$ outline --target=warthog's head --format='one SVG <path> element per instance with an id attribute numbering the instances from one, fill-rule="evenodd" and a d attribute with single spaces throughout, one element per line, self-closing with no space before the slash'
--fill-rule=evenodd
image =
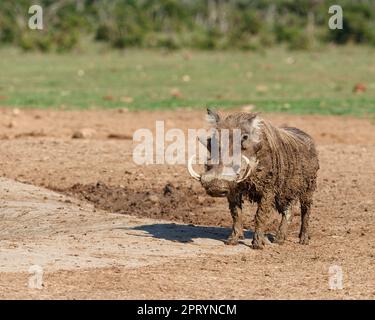
<path id="1" fill-rule="evenodd" d="M 201 174 L 196 173 L 192 166 L 195 155 L 189 159 L 188 168 L 192 177 L 201 182 L 207 193 L 212 196 L 219 197 L 223 197 L 227 196 L 235 189 L 237 185 L 247 180 L 257 165 L 256 153 L 260 148 L 260 129 L 261 121 L 256 114 L 250 113 L 239 113 L 233 114 L 223 119 L 214 111 L 208 108 L 208 120 L 213 126 L 212 136 L 204 137 L 200 137 L 199 140 L 208 150 L 209 156 L 205 165 L 205 171 Z M 226 159 L 224 155 L 228 156 Z"/>

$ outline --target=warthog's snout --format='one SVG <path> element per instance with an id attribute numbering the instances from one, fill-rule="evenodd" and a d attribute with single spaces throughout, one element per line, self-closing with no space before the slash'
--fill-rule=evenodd
<path id="1" fill-rule="evenodd" d="M 231 188 L 235 184 L 236 176 L 234 175 L 230 175 L 226 176 L 220 175 L 215 174 L 215 172 L 208 172 L 204 174 L 203 173 L 200 180 L 202 185 L 210 196 L 219 197 L 223 197 L 227 196 Z"/>
<path id="2" fill-rule="evenodd" d="M 188 166 L 188 170 L 192 177 L 201 182 L 202 185 L 205 189 L 208 194 L 215 197 L 224 197 L 228 195 L 231 189 L 235 188 L 235 185 L 247 179 L 257 163 L 256 158 L 251 158 L 251 160 L 244 155 L 242 155 L 242 165 L 243 169 L 242 174 L 236 173 L 233 168 L 228 168 L 221 166 L 216 166 L 212 169 L 206 172 L 201 175 L 197 174 L 192 167 L 192 163 L 195 155 L 189 159 Z"/>

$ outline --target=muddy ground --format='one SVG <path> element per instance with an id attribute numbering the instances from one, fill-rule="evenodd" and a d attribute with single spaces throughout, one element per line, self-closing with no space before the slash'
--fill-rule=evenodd
<path id="1" fill-rule="evenodd" d="M 227 247 L 222 242 L 230 231 L 231 218 L 225 200 L 207 197 L 199 184 L 190 178 L 184 165 L 160 165 L 138 166 L 132 160 L 132 133 L 139 128 L 154 129 L 156 120 L 164 120 L 166 128 L 205 128 L 204 111 L 140 112 L 127 112 L 123 110 L 99 111 L 68 111 L 14 110 L 0 109 L 0 194 L 0 298 L 217 298 L 264 299 L 296 298 L 375 299 L 375 225 L 375 124 L 373 120 L 344 117 L 300 116 L 269 114 L 263 115 L 277 125 L 285 124 L 303 129 L 316 139 L 320 157 L 319 179 L 311 221 L 312 239 L 310 246 L 298 245 L 299 212 L 296 206 L 288 240 L 283 246 L 269 244 L 262 252 L 249 248 L 255 208 L 250 204 L 245 205 L 247 239 L 237 247 Z M 43 289 L 28 289 L 29 266 L 35 264 L 44 266 Z M 343 272 L 343 290 L 329 290 L 329 267 L 339 265 Z M 274 233 L 280 218 L 275 212 L 269 222 L 268 233 Z"/>

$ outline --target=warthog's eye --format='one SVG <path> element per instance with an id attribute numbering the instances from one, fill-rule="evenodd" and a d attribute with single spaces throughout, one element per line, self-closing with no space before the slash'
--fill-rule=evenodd
<path id="1" fill-rule="evenodd" d="M 204 167 L 205 171 L 208 171 L 212 169 L 213 167 L 211 163 L 210 165 L 211 157 L 208 157 L 206 163 L 205 161 Z"/>
<path id="2" fill-rule="evenodd" d="M 250 138 L 249 134 L 246 133 L 242 135 L 241 138 L 241 145 L 242 149 L 246 149 L 246 145 Z"/>
<path id="3" fill-rule="evenodd" d="M 213 166 L 207 163 L 204 164 L 205 171 L 208 171 L 212 169 L 213 167 Z"/>
<path id="4" fill-rule="evenodd" d="M 241 138 L 241 142 L 247 141 L 249 138 L 249 134 L 245 133 L 246 134 L 243 134 Z"/>

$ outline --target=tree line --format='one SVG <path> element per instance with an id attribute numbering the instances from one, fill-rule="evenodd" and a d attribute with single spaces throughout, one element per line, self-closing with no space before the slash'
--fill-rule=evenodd
<path id="1" fill-rule="evenodd" d="M 83 39 L 102 42 L 113 48 L 126 48 L 130 47 L 175 49 L 192 48 L 212 50 L 217 49 L 232 49 L 255 50 L 280 44 L 284 44 L 292 49 L 308 49 L 328 43 L 344 44 L 353 43 L 375 45 L 375 1 L 371 0 L 191 0 L 43 0 L 36 1 L 23 0 L 1 0 L 0 5 L 0 45 L 16 45 L 26 50 L 55 51 L 68 51 L 80 45 Z M 34 4 L 39 4 L 43 9 L 43 30 L 29 30 L 28 25 L 28 8 Z M 328 21 L 331 16 L 328 12 L 329 6 L 338 4 L 343 8 L 343 29 L 332 30 L 328 28 Z"/>

